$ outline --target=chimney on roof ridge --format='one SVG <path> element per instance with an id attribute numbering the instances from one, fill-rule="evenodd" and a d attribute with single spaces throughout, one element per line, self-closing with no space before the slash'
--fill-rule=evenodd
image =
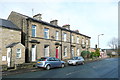
<path id="1" fill-rule="evenodd" d="M 50 23 L 57 26 L 58 24 L 58 20 L 54 20 L 50 21 Z"/>
<path id="2" fill-rule="evenodd" d="M 76 30 L 74 31 L 79 33 L 79 30 Z"/>
<path id="3" fill-rule="evenodd" d="M 70 25 L 68 24 L 66 24 L 62 26 L 64 28 L 70 30 Z"/>
<path id="4" fill-rule="evenodd" d="M 41 16 L 43 15 L 39 13 L 39 14 L 34 15 L 33 18 L 38 19 L 36 20 L 41 20 L 43 18 Z"/>

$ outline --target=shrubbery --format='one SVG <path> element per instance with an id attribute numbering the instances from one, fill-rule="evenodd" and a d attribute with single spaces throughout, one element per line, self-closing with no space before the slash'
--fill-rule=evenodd
<path id="1" fill-rule="evenodd" d="M 81 56 L 85 58 L 85 59 L 89 58 L 93 58 L 91 59 L 96 58 L 100 56 L 100 52 L 99 49 L 95 49 L 97 50 L 95 52 L 83 51 L 81 52 Z"/>

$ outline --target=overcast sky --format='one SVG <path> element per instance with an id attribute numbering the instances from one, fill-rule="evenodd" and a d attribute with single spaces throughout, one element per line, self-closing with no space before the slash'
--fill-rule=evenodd
<path id="1" fill-rule="evenodd" d="M 93 49 L 98 42 L 98 35 L 100 34 L 104 34 L 104 35 L 99 37 L 100 39 L 100 48 L 109 48 L 108 43 L 113 37 L 118 37 L 118 0 L 19 0 L 21 1 L 15 0 L 0 0 L 0 18 L 7 19 L 11 11 L 13 11 L 32 17 L 33 13 L 34 14 L 34 15 L 40 13 L 42 14 L 42 20 L 48 22 L 49 22 L 52 20 L 57 19 L 58 21 L 58 25 L 61 26 L 65 24 L 70 24 L 71 31 L 72 30 L 76 30 L 78 29 L 80 33 L 84 34 L 91 37 L 91 46 Z M 33 8 L 33 12 L 32 11 Z"/>

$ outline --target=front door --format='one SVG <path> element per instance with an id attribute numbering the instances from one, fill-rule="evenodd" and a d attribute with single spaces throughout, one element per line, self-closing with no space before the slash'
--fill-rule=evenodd
<path id="1" fill-rule="evenodd" d="M 7 64 L 9 68 L 11 65 L 11 48 L 7 48 Z"/>
<path id="2" fill-rule="evenodd" d="M 36 61 L 36 45 L 32 45 L 32 61 Z"/>
<path id="3" fill-rule="evenodd" d="M 59 58 L 58 54 L 58 50 L 59 50 L 57 46 L 56 51 L 56 58 Z"/>

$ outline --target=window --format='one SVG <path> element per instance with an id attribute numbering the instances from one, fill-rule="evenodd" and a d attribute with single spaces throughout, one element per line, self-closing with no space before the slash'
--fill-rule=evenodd
<path id="1" fill-rule="evenodd" d="M 79 37 L 77 37 L 77 43 L 79 43 Z"/>
<path id="2" fill-rule="evenodd" d="M 49 29 L 45 28 L 44 31 L 44 37 L 45 39 L 49 39 Z"/>
<path id="3" fill-rule="evenodd" d="M 64 52 L 63 56 L 66 57 L 67 55 L 67 48 L 68 47 L 64 46 Z"/>
<path id="4" fill-rule="evenodd" d="M 82 39 L 82 44 L 86 44 L 84 42 L 84 39 Z"/>
<path id="5" fill-rule="evenodd" d="M 80 56 L 80 52 L 78 47 L 77 52 L 77 56 Z"/>
<path id="6" fill-rule="evenodd" d="M 74 57 L 74 48 L 72 48 L 72 57 Z"/>
<path id="7" fill-rule="evenodd" d="M 72 43 L 74 43 L 74 36 L 72 34 Z"/>
<path id="8" fill-rule="evenodd" d="M 67 36 L 66 38 L 67 34 L 65 32 L 64 35 L 64 41 L 67 41 Z"/>
<path id="9" fill-rule="evenodd" d="M 45 45 L 44 48 L 44 55 L 45 57 L 49 57 L 49 45 Z"/>
<path id="10" fill-rule="evenodd" d="M 17 49 L 16 56 L 16 58 L 21 58 L 21 49 Z"/>
<path id="11" fill-rule="evenodd" d="M 32 25 L 32 37 L 36 37 L 36 25 Z"/>
<path id="12" fill-rule="evenodd" d="M 88 40 L 86 40 L 86 45 L 88 45 Z"/>
<path id="13" fill-rule="evenodd" d="M 56 40 L 60 39 L 59 38 L 59 33 L 60 32 L 56 31 Z"/>

